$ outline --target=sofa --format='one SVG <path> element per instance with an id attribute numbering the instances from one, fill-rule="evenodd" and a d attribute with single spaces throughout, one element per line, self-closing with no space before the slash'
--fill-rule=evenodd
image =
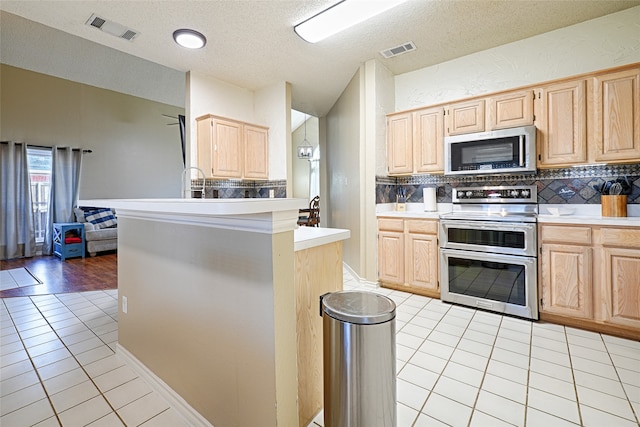
<path id="1" fill-rule="evenodd" d="M 75 207 L 74 212 L 76 217 L 76 221 L 83 224 L 85 229 L 86 252 L 93 257 L 99 252 L 117 250 L 117 221 L 113 210 L 104 208 L 88 207 Z"/>

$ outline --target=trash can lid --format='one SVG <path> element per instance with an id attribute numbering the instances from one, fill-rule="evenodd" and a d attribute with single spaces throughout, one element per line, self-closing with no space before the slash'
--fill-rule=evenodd
<path id="1" fill-rule="evenodd" d="M 355 291 L 340 291 L 325 295 L 322 300 L 323 311 L 328 315 L 338 320 L 351 323 L 364 325 L 369 324 L 377 324 L 386 322 L 392 320 L 395 316 L 396 305 L 392 300 L 385 296 L 371 292 Z"/>

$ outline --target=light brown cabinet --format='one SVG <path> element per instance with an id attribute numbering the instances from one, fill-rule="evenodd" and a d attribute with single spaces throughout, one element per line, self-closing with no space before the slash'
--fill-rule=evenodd
<path id="1" fill-rule="evenodd" d="M 405 268 L 404 265 L 404 223 L 402 219 L 382 218 L 378 220 L 378 275 L 380 280 L 386 283 L 395 284 L 403 284 Z"/>
<path id="2" fill-rule="evenodd" d="M 446 134 L 448 136 L 485 131 L 485 99 L 476 100 L 452 104 L 446 107 L 447 115 L 447 125 Z"/>
<path id="3" fill-rule="evenodd" d="M 413 171 L 413 113 L 409 112 L 393 115 L 387 117 L 387 151 L 388 173 L 391 175 L 398 175 L 411 174 Z"/>
<path id="4" fill-rule="evenodd" d="M 585 78 L 573 81 L 551 84 L 536 90 L 537 95 L 536 104 L 536 114 L 538 157 L 538 168 L 556 167 L 568 165 L 583 164 L 587 162 L 587 91 Z"/>
<path id="5" fill-rule="evenodd" d="M 640 340 L 640 230 L 628 228 L 547 224 L 539 224 L 540 256 L 539 265 L 540 319 L 548 321 L 620 335 Z"/>
<path id="6" fill-rule="evenodd" d="M 595 162 L 619 162 L 640 161 L 640 67 L 617 72 L 596 76 L 593 83 L 594 101 L 594 127 L 593 131 L 594 157 Z"/>
<path id="7" fill-rule="evenodd" d="M 520 91 L 512 91 L 492 96 L 487 100 L 488 107 L 487 118 L 487 130 L 493 130 L 532 125 L 534 122 L 534 92 L 531 90 L 524 90 Z"/>
<path id="8" fill-rule="evenodd" d="M 387 118 L 387 158 L 389 175 L 405 175 L 415 173 L 442 173 L 444 169 L 443 162 L 444 116 L 444 110 L 440 107 L 421 109 L 421 110 L 390 115 Z"/>
<path id="9" fill-rule="evenodd" d="M 382 286 L 432 297 L 439 297 L 438 242 L 438 220 L 404 219 L 380 217 L 378 221 L 378 276 Z"/>
<path id="10" fill-rule="evenodd" d="M 602 317 L 605 322 L 627 326 L 640 329 L 640 229 L 602 228 L 601 235 L 603 250 L 604 266 L 602 310 Z"/>
<path id="11" fill-rule="evenodd" d="M 413 143 L 414 157 L 414 171 L 417 173 L 442 173 L 444 170 L 443 156 L 444 142 L 444 110 L 440 107 L 421 109 L 413 113 L 414 133 Z"/>
<path id="12" fill-rule="evenodd" d="M 197 125 L 198 167 L 202 169 L 209 178 L 268 179 L 268 128 L 212 115 L 206 115 L 196 118 Z"/>

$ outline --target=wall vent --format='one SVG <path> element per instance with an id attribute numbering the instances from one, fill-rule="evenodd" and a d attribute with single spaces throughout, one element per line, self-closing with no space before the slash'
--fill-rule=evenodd
<path id="1" fill-rule="evenodd" d="M 384 50 L 380 52 L 383 57 L 387 59 L 393 57 L 415 50 L 417 48 L 413 42 L 408 42 L 401 45 Z"/>
<path id="2" fill-rule="evenodd" d="M 131 41 L 136 37 L 139 33 L 118 23 L 108 20 L 95 14 L 94 14 L 86 21 L 86 25 L 96 28 L 100 30 L 116 37 Z"/>

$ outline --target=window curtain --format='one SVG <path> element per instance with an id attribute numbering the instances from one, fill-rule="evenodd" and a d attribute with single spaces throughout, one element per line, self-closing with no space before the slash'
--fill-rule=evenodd
<path id="1" fill-rule="evenodd" d="M 53 253 L 53 223 L 58 222 L 75 222 L 73 210 L 77 203 L 79 190 L 79 184 L 83 150 L 74 150 L 68 147 L 60 148 L 54 146 L 52 149 L 52 169 L 50 193 L 48 212 L 49 212 L 42 251 L 43 253 L 48 255 Z"/>
<path id="2" fill-rule="evenodd" d="M 2 142 L 0 148 L 0 259 L 9 259 L 21 257 L 30 257 L 35 255 L 36 249 L 34 219 L 32 207 L 27 150 L 26 143 Z"/>

